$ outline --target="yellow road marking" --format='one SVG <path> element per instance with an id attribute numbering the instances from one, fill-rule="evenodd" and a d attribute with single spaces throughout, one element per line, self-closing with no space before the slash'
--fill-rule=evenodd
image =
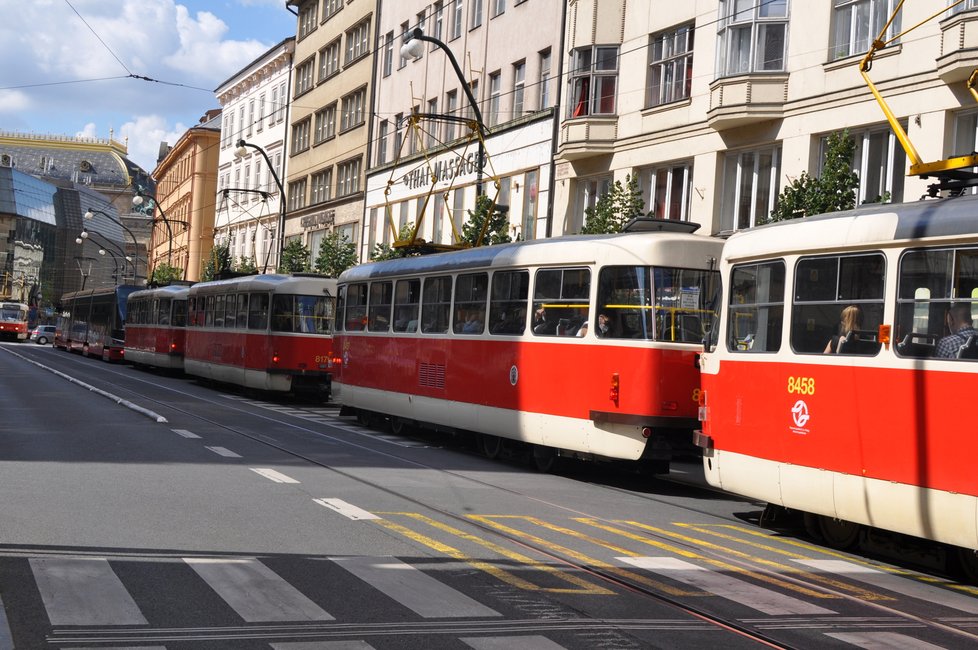
<path id="1" fill-rule="evenodd" d="M 612 591 L 508 549 L 417 513 L 382 513 L 388 515 L 393 514 L 408 517 L 425 523 L 437 529 L 449 533 L 467 541 L 481 545 L 503 556 L 554 576 L 566 582 L 577 586 L 579 588 L 563 588 L 541 587 L 486 562 L 474 559 L 455 548 L 401 525 L 385 519 L 374 520 L 379 524 L 448 556 L 467 563 L 513 586 L 524 590 L 557 593 L 570 593 L 594 595 L 614 595 Z"/>
<path id="2" fill-rule="evenodd" d="M 522 538 L 580 562 L 637 583 L 669 594 L 673 596 L 702 596 L 710 595 L 702 591 L 690 591 L 677 588 L 662 582 L 651 579 L 623 568 L 612 565 L 574 550 L 495 521 L 495 519 L 520 519 L 539 526 L 585 538 L 582 533 L 561 528 L 529 516 L 501 515 L 468 515 L 469 518 L 516 537 Z M 622 554 L 637 555 L 625 549 L 621 549 Z"/>

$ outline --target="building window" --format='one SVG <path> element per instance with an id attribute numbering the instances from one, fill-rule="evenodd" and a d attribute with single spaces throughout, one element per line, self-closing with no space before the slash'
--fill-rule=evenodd
<path id="1" fill-rule="evenodd" d="M 390 76 L 392 72 L 393 58 L 393 31 L 389 31 L 384 37 L 383 54 L 383 60 L 382 73 L 384 77 Z"/>
<path id="2" fill-rule="evenodd" d="M 323 19 L 324 21 L 330 18 L 341 10 L 344 5 L 344 0 L 323 0 Z"/>
<path id="3" fill-rule="evenodd" d="M 314 60 L 311 58 L 302 63 L 296 68 L 295 75 L 295 96 L 297 97 L 302 94 L 309 91 L 313 85 L 313 78 Z"/>
<path id="4" fill-rule="evenodd" d="M 852 169 L 857 173 L 859 180 L 857 203 L 899 202 L 903 201 L 904 174 L 906 167 L 906 154 L 887 124 L 860 130 L 850 130 L 849 134 L 856 144 Z M 828 135 L 820 140 L 820 161 L 824 162 L 826 156 Z"/>
<path id="5" fill-rule="evenodd" d="M 389 128 L 389 122 L 386 120 L 379 122 L 377 142 L 377 164 L 381 165 L 387 163 L 388 134 Z"/>
<path id="6" fill-rule="evenodd" d="M 340 61 L 339 63 L 341 44 L 338 38 L 320 50 L 319 55 L 320 59 L 319 74 L 319 80 L 320 82 L 336 74 L 340 71 Z"/>
<path id="7" fill-rule="evenodd" d="M 287 98 L 287 89 L 286 91 L 287 81 L 280 82 L 279 91 L 280 103 L 278 109 L 276 119 L 279 124 L 285 120 L 288 99 Z"/>
<path id="8" fill-rule="evenodd" d="M 579 232 L 583 224 L 585 214 L 588 209 L 594 208 L 601 196 L 607 194 L 612 188 L 613 179 L 611 175 L 581 179 L 576 182 L 576 189 L 575 208 L 573 220 L 567 224 L 567 233 L 574 233 Z"/>
<path id="9" fill-rule="evenodd" d="M 458 94 L 456 90 L 453 90 L 446 93 L 446 102 L 445 106 L 446 110 L 446 114 L 455 116 L 458 106 Z M 451 142 L 455 137 L 455 124 L 452 120 L 447 120 L 444 126 L 445 130 L 444 135 L 445 142 Z"/>
<path id="10" fill-rule="evenodd" d="M 650 51 L 650 66 L 648 83 L 649 93 L 647 100 L 647 106 L 655 106 L 689 98 L 691 87 L 693 55 L 693 43 L 694 31 L 692 25 L 684 25 L 678 29 L 653 35 Z"/>
<path id="11" fill-rule="evenodd" d="M 832 44 L 831 59 L 838 59 L 867 52 L 872 41 L 880 32 L 893 12 L 898 0 L 834 0 L 832 19 Z M 888 29 L 885 38 L 890 39 L 900 32 L 901 15 L 899 12 Z"/>
<path id="12" fill-rule="evenodd" d="M 369 51 L 368 42 L 369 44 L 370 20 L 368 19 L 362 21 L 346 32 L 346 39 L 347 43 L 345 65 L 348 65 L 354 61 L 366 55 Z"/>
<path id="13" fill-rule="evenodd" d="M 614 115 L 616 111 L 616 91 L 618 71 L 618 46 L 589 46 L 573 50 L 571 54 L 571 71 L 569 77 L 570 88 L 569 117 L 581 117 L 591 115 Z"/>
<path id="14" fill-rule="evenodd" d="M 470 6 L 470 29 L 473 29 L 482 25 L 483 5 L 483 0 L 472 0 Z"/>
<path id="15" fill-rule="evenodd" d="M 312 3 L 307 3 L 305 7 L 299 12 L 299 22 L 298 37 L 302 39 L 317 28 L 317 7 L 318 3 L 314 2 Z"/>
<path id="16" fill-rule="evenodd" d="M 357 222 L 338 225 L 334 228 L 339 237 L 339 242 L 356 243 L 357 239 Z"/>
<path id="17" fill-rule="evenodd" d="M 436 39 L 441 40 L 443 35 L 444 15 L 444 8 L 442 0 L 437 0 L 433 5 L 433 21 L 432 36 Z M 432 45 L 433 48 L 438 46 Z"/>
<path id="18" fill-rule="evenodd" d="M 724 76 L 756 72 L 784 71 L 785 67 L 788 14 L 788 0 L 773 0 L 766 2 L 756 2 L 752 0 L 720 0 L 720 15 L 718 35 L 718 76 Z"/>
<path id="19" fill-rule="evenodd" d="M 288 192 L 288 210 L 297 210 L 306 206 L 306 179 L 302 179 L 297 181 L 289 183 Z"/>
<path id="20" fill-rule="evenodd" d="M 336 104 L 335 102 L 315 113 L 315 120 L 314 143 L 317 144 L 335 136 L 336 122 Z"/>
<path id="21" fill-rule="evenodd" d="M 650 169 L 648 180 L 650 190 L 648 195 L 652 197 L 651 214 L 654 218 L 688 221 L 692 186 L 692 163 L 681 163 Z"/>
<path id="22" fill-rule="evenodd" d="M 255 161 L 254 174 L 254 181 L 253 185 L 254 189 L 261 191 L 262 189 L 261 181 L 262 167 L 262 159 L 258 157 Z M 257 201 L 259 197 L 259 194 L 255 193 L 251 196 L 253 201 Z"/>
<path id="23" fill-rule="evenodd" d="M 276 119 L 276 115 L 278 111 L 278 88 L 273 86 L 271 97 L 271 111 L 269 115 L 268 124 L 269 128 L 270 127 L 274 126 Z M 232 126 L 233 124 L 233 115 L 232 117 Z"/>
<path id="24" fill-rule="evenodd" d="M 426 12 L 422 11 L 417 14 L 416 19 L 417 17 L 416 25 L 418 29 L 425 33 L 426 18 Z M 419 48 L 419 52 L 415 59 L 416 60 L 422 58 L 424 52 L 423 48 Z"/>
<path id="25" fill-rule="evenodd" d="M 266 103 L 266 96 L 263 92 L 259 97 L 258 110 L 258 116 L 257 129 L 259 133 L 263 130 L 265 117 Z"/>
<path id="26" fill-rule="evenodd" d="M 432 125 L 428 131 L 428 137 L 427 148 L 434 148 L 437 144 L 437 127 L 435 126 L 436 122 L 432 121 L 428 123 Z M 437 114 L 438 109 L 437 102 L 437 98 L 428 101 L 427 109 L 429 114 L 433 115 Z"/>
<path id="27" fill-rule="evenodd" d="M 538 170 L 534 169 L 527 172 L 524 177 L 521 232 L 523 240 L 531 240 L 536 238 L 536 229 L 538 205 L 538 186 L 539 174 Z"/>
<path id="28" fill-rule="evenodd" d="M 248 119 L 246 132 L 249 137 L 253 134 L 253 129 L 255 121 L 255 99 L 250 99 L 248 107 Z"/>
<path id="29" fill-rule="evenodd" d="M 550 79 L 551 75 L 551 51 L 548 49 L 540 53 L 539 101 L 539 109 L 543 110 L 550 107 L 551 103 Z"/>
<path id="30" fill-rule="evenodd" d="M 393 143 L 394 157 L 395 159 L 400 156 L 401 149 L 403 144 L 403 133 L 401 129 L 404 122 L 403 113 L 395 114 L 394 125 L 394 136 Z"/>
<path id="31" fill-rule="evenodd" d="M 337 165 L 337 197 L 346 196 L 355 193 L 359 191 L 361 164 L 361 160 L 359 157 Z"/>
<path id="32" fill-rule="evenodd" d="M 328 169 L 312 175 L 311 180 L 311 204 L 315 204 L 324 202 L 330 200 L 331 196 L 332 169 Z"/>
<path id="33" fill-rule="evenodd" d="M 411 33 L 409 22 L 405 22 L 401 24 L 402 43 L 406 43 L 409 39 L 410 31 Z M 399 51 L 399 70 L 407 65 L 407 58 L 404 54 L 404 50 L 402 47 Z"/>
<path id="34" fill-rule="evenodd" d="M 514 80 L 513 83 L 513 103 L 512 120 L 521 117 L 524 111 L 525 70 L 526 68 L 525 61 L 521 61 L 513 65 Z"/>
<path id="35" fill-rule="evenodd" d="M 781 149 L 780 145 L 755 150 L 727 153 L 725 157 L 722 200 L 721 205 L 721 231 L 728 232 L 754 227 L 765 221 L 774 207 L 779 188 L 779 176 Z"/>
<path id="36" fill-rule="evenodd" d="M 499 16 L 505 12 L 506 4 L 506 0 L 491 0 L 492 4 L 492 17 Z"/>
<path id="37" fill-rule="evenodd" d="M 451 34 L 450 39 L 454 40 L 462 35 L 464 15 L 464 11 L 463 0 L 455 0 L 451 18 Z"/>
<path id="38" fill-rule="evenodd" d="M 341 132 L 360 125 L 364 122 L 364 107 L 366 96 L 366 89 L 362 88 L 342 98 L 342 103 Z"/>
<path id="39" fill-rule="evenodd" d="M 497 71 L 489 75 L 489 98 L 488 113 L 486 121 L 489 126 L 493 126 L 499 123 L 500 119 L 501 85 L 501 73 Z"/>
<path id="40" fill-rule="evenodd" d="M 292 129 L 291 152 L 294 155 L 309 148 L 310 119 L 308 118 L 293 125 Z"/>

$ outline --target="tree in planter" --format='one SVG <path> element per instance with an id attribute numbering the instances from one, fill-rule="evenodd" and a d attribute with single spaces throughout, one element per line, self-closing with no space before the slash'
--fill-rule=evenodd
<path id="1" fill-rule="evenodd" d="M 855 141 L 849 137 L 848 129 L 829 135 L 827 142 L 826 157 L 821 177 L 816 177 L 804 172 L 781 192 L 767 222 L 774 222 L 817 214 L 855 208 L 856 202 L 856 190 L 859 184 L 858 174 L 851 169 L 856 147 Z"/>
<path id="2" fill-rule="evenodd" d="M 356 245 L 335 229 L 323 238 L 320 244 L 318 255 L 315 261 L 315 271 L 332 278 L 336 278 L 344 271 L 357 264 Z"/>
<path id="3" fill-rule="evenodd" d="M 299 239 L 293 239 L 288 242 L 283 249 L 280 263 L 277 270 L 281 273 L 286 273 L 307 272 L 310 270 L 309 261 L 311 254 L 309 248 L 302 243 Z"/>
<path id="4" fill-rule="evenodd" d="M 229 246 L 227 243 L 214 245 L 202 270 L 201 277 L 201 281 L 209 281 L 215 279 L 220 273 L 230 270 L 232 263 Z"/>
<path id="5" fill-rule="evenodd" d="M 585 221 L 580 234 L 620 233 L 625 224 L 633 218 L 646 216 L 644 210 L 645 205 L 642 193 L 638 186 L 637 178 L 627 175 L 624 184 L 620 181 L 615 181 L 609 192 L 601 196 L 594 206 L 585 210 Z"/>
<path id="6" fill-rule="evenodd" d="M 183 276 L 183 269 L 178 267 L 173 266 L 167 263 L 160 263 L 154 269 L 150 279 L 150 283 L 158 285 L 167 285 L 174 281 L 182 280 Z"/>
<path id="7" fill-rule="evenodd" d="M 487 195 L 478 195 L 476 202 L 475 210 L 468 210 L 468 220 L 462 225 L 461 241 L 471 246 L 500 244 L 512 241 L 509 232 L 509 223 L 507 213 L 499 210 Z M 481 242 L 478 239 L 488 218 L 489 223 Z M 492 214 L 488 213 L 493 208 Z"/>

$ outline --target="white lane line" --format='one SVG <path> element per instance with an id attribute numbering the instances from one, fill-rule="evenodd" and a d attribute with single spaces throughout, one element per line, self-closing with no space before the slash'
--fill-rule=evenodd
<path id="1" fill-rule="evenodd" d="M 915 580 L 841 560 L 824 560 L 812 559 L 795 561 L 818 571 L 838 575 L 911 597 L 973 614 L 978 614 L 978 599 L 930 584 L 919 582 Z"/>
<path id="2" fill-rule="evenodd" d="M 811 603 L 755 585 L 751 583 L 672 557 L 619 557 L 618 560 L 642 569 L 648 570 L 709 592 L 770 615 L 792 615 L 831 614 L 835 612 Z"/>
<path id="3" fill-rule="evenodd" d="M 192 439 L 198 439 L 201 437 L 187 430 L 183 429 L 172 429 L 173 432 L 185 438 Z"/>
<path id="4" fill-rule="evenodd" d="M 48 617 L 53 626 L 99 626 L 144 625 L 149 623 L 105 558 L 69 558 L 45 557 L 41 558 L 30 558 L 29 562 Z"/>
<path id="5" fill-rule="evenodd" d="M 313 501 L 338 513 L 352 520 L 371 520 L 380 519 L 380 517 L 346 502 L 340 499 L 332 498 L 318 498 Z"/>
<path id="6" fill-rule="evenodd" d="M 281 483 L 297 484 L 301 482 L 277 471 L 269 468 L 249 468 L 254 472 L 274 482 Z"/>
<path id="7" fill-rule="evenodd" d="M 828 636 L 833 638 L 867 650 L 943 650 L 943 646 L 937 646 L 915 638 L 892 632 L 855 632 L 851 633 L 824 633 Z"/>
<path id="8" fill-rule="evenodd" d="M 476 650 L 510 650 L 515 647 L 524 650 L 563 650 L 564 646 L 560 645 L 544 636 L 533 635 L 531 636 L 509 636 L 489 637 L 459 638 L 462 642 Z"/>
<path id="9" fill-rule="evenodd" d="M 346 641 L 311 641 L 289 642 L 273 643 L 269 646 L 274 650 L 374 650 L 373 646 L 366 642 L 361 640 L 350 640 Z"/>
<path id="10" fill-rule="evenodd" d="M 216 446 L 206 446 L 205 448 L 221 456 L 232 458 L 241 458 L 240 455 L 224 447 Z"/>
<path id="11" fill-rule="evenodd" d="M 426 618 L 500 617 L 501 614 L 415 568 L 393 557 L 331 557 L 330 560 L 394 600 Z"/>
<path id="12" fill-rule="evenodd" d="M 256 559 L 250 558 L 225 559 L 221 558 L 184 558 L 185 562 L 227 603 L 247 622 L 298 621 L 330 621 L 335 619 L 286 581 Z"/>

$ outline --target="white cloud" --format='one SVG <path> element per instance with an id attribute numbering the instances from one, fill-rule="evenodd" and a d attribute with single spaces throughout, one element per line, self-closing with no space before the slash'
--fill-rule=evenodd
<path id="1" fill-rule="evenodd" d="M 27 110 L 31 104 L 29 96 L 25 92 L 18 90 L 0 90 L 0 114 L 5 113 L 10 113 Z"/>
<path id="2" fill-rule="evenodd" d="M 170 146 L 174 145 L 189 127 L 180 122 L 168 126 L 166 117 L 155 115 L 136 116 L 133 121 L 126 122 L 118 130 L 114 136 L 116 140 L 123 141 L 128 137 L 128 157 L 142 167 L 148 172 L 152 172 L 156 165 L 161 143 L 165 142 Z"/>
<path id="3" fill-rule="evenodd" d="M 222 39 L 228 30 L 227 25 L 213 14 L 206 11 L 197 12 L 195 19 L 185 7 L 177 5 L 176 23 L 180 44 L 179 49 L 165 58 L 164 62 L 173 69 L 187 75 L 199 75 L 205 69 L 212 86 L 227 78 L 267 50 L 267 46 L 255 40 L 240 41 Z"/>

